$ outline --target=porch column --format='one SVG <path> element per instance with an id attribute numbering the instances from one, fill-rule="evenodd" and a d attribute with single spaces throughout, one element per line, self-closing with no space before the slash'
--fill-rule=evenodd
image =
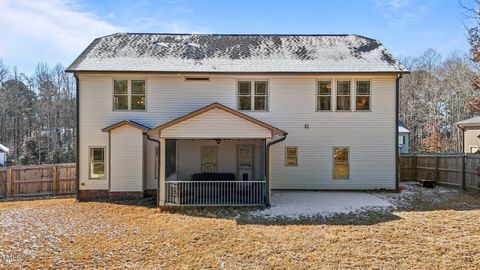
<path id="1" fill-rule="evenodd" d="M 268 151 L 267 156 L 267 162 L 266 166 L 268 166 L 268 175 L 266 181 L 267 179 L 267 205 L 271 205 L 271 171 L 272 173 L 271 168 L 271 147 L 266 147 L 266 151 Z"/>
<path id="2" fill-rule="evenodd" d="M 165 167 L 166 147 L 165 138 L 160 138 L 160 150 L 159 148 L 160 153 L 159 160 L 160 160 L 159 173 L 159 188 L 158 186 L 159 192 L 159 206 L 161 206 L 165 205 Z"/>

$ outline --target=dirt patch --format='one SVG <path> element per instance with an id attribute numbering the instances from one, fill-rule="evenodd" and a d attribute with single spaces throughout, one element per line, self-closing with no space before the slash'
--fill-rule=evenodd
<path id="1" fill-rule="evenodd" d="M 407 191 L 403 194 L 373 193 L 397 206 L 397 210 L 386 212 L 372 210 L 369 214 L 343 213 L 337 217 L 329 217 L 329 223 L 313 218 L 310 224 L 289 224 L 275 223 L 267 225 L 240 221 L 247 216 L 251 209 L 227 208 L 214 210 L 203 208 L 184 210 L 179 209 L 166 211 L 152 207 L 152 203 L 147 201 L 132 206 L 128 201 L 116 204 L 96 202 L 78 203 L 71 199 L 59 199 L 0 203 L 0 267 L 11 268 L 85 268 L 186 269 L 245 269 L 308 269 L 329 268 L 446 269 L 480 269 L 480 209 L 479 195 L 444 188 L 425 190 L 409 184 Z M 366 218 L 377 222 L 363 223 L 357 220 Z M 396 217 L 385 220 L 380 219 L 384 214 Z"/>

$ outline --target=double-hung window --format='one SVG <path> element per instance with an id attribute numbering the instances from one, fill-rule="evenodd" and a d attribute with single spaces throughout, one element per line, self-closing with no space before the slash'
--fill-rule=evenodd
<path id="1" fill-rule="evenodd" d="M 370 87 L 370 81 L 357 81 L 356 84 L 356 110 L 359 111 L 369 111 L 370 109 L 370 94 L 371 96 Z"/>
<path id="2" fill-rule="evenodd" d="M 113 110 L 145 110 L 146 97 L 145 80 L 114 80 L 113 106 Z"/>
<path id="3" fill-rule="evenodd" d="M 298 164 L 298 149 L 297 147 L 287 146 L 285 149 L 285 166 L 297 166 Z"/>
<path id="4" fill-rule="evenodd" d="M 92 179 L 104 179 L 105 177 L 105 148 L 103 147 L 91 147 L 89 150 L 89 178 Z"/>
<path id="5" fill-rule="evenodd" d="M 350 111 L 351 95 L 351 88 L 350 81 L 337 81 L 337 85 L 336 110 L 339 111 Z"/>
<path id="6" fill-rule="evenodd" d="M 255 111 L 268 111 L 268 81 L 238 81 L 238 110 Z"/>
<path id="7" fill-rule="evenodd" d="M 333 147 L 333 179 L 349 179 L 349 148 L 347 147 Z"/>
<path id="8" fill-rule="evenodd" d="M 332 109 L 331 105 L 332 93 L 332 85 L 331 81 L 318 81 L 317 96 L 317 111 L 331 111 Z"/>

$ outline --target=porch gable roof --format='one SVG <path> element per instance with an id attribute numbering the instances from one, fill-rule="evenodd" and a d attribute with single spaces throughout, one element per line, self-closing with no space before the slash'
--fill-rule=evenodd
<path id="1" fill-rule="evenodd" d="M 269 131 L 270 137 L 272 137 L 275 135 L 283 135 L 287 133 L 282 130 L 264 122 L 247 115 L 243 113 L 228 107 L 217 102 L 216 102 L 201 108 L 161 125 L 150 130 L 149 133 L 153 134 L 157 134 L 163 130 L 185 122 L 186 121 L 194 118 L 216 109 L 234 116 L 242 120 L 245 120 L 257 126 Z"/>
<path id="2" fill-rule="evenodd" d="M 112 130 L 120 127 L 126 125 L 139 129 L 144 132 L 148 132 L 150 129 L 150 128 L 146 126 L 131 120 L 123 120 L 121 121 L 101 129 L 102 132 L 109 132 Z"/>

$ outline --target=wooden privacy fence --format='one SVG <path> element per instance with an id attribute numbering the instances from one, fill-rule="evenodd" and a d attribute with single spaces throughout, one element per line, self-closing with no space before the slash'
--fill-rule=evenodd
<path id="1" fill-rule="evenodd" d="M 400 161 L 400 177 L 401 181 L 420 180 L 424 179 L 429 180 L 435 180 L 440 184 L 450 185 L 460 187 L 463 189 L 480 189 L 480 154 L 419 154 L 414 154 L 402 155 L 399 157 Z"/>
<path id="2" fill-rule="evenodd" d="M 70 195 L 75 194 L 76 190 L 75 180 L 76 176 L 76 168 L 75 163 L 69 163 L 67 164 L 35 165 L 36 166 L 19 166 L 3 168 L 0 168 L 0 197 L 12 197 L 33 196 L 56 195 Z"/>

